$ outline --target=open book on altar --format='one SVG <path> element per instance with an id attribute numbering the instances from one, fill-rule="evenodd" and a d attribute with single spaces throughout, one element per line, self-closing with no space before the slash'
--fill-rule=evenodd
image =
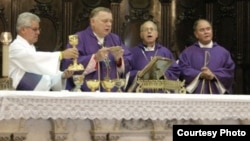
<path id="1" fill-rule="evenodd" d="M 137 85 L 137 80 L 158 80 L 163 78 L 164 80 L 165 76 L 165 73 L 169 67 L 170 67 L 173 62 L 171 59 L 163 57 L 157 56 L 156 56 L 151 59 L 151 60 L 142 70 L 137 73 L 137 75 L 133 81 L 132 84 L 128 90 L 130 92 L 134 91 L 138 84 Z"/>
<path id="2" fill-rule="evenodd" d="M 171 66 L 172 62 L 172 60 L 168 58 L 157 56 L 156 56 L 151 59 L 151 60 L 142 70 L 138 72 L 137 77 L 141 79 L 150 80 L 156 80 L 160 79 L 163 75 L 165 75 L 166 70 Z"/>

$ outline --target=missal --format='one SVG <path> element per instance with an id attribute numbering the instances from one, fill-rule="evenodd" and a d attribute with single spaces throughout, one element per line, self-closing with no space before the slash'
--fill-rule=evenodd
<path id="1" fill-rule="evenodd" d="M 151 60 L 142 70 L 137 73 L 137 75 L 133 81 L 131 86 L 129 87 L 128 92 L 133 92 L 136 88 L 138 85 L 138 80 L 155 80 L 166 79 L 165 73 L 166 71 L 171 65 L 173 63 L 171 59 L 159 56 L 156 56 L 151 59 Z"/>
<path id="2" fill-rule="evenodd" d="M 172 60 L 168 58 L 158 56 L 154 56 L 156 57 L 153 57 L 149 63 L 144 67 L 144 69 L 138 72 L 138 78 L 140 78 L 146 80 L 158 80 L 164 75 L 165 75 L 166 70 L 171 66 L 172 62 Z"/>

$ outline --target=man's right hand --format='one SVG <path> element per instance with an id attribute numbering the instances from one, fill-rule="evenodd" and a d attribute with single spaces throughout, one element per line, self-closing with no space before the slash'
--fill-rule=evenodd
<path id="1" fill-rule="evenodd" d="M 78 49 L 76 48 L 68 48 L 63 51 L 62 52 L 62 58 L 67 59 L 72 59 L 70 58 L 74 59 L 77 59 L 79 55 Z"/>
<path id="2" fill-rule="evenodd" d="M 108 53 L 109 49 L 105 47 L 104 47 L 100 49 L 96 52 L 95 57 L 95 58 L 97 61 L 101 61 L 107 59 L 108 57 L 109 51 Z"/>
<path id="3" fill-rule="evenodd" d="M 211 70 L 207 67 L 202 67 L 201 72 L 201 73 L 200 77 L 207 80 L 211 80 L 214 79 L 215 76 Z"/>

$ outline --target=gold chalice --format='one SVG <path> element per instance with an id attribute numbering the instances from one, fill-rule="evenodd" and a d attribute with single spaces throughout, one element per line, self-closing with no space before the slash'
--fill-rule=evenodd
<path id="1" fill-rule="evenodd" d="M 115 81 L 115 85 L 118 89 L 117 92 L 123 92 L 121 88 L 124 87 L 126 80 L 124 79 L 116 79 Z"/>
<path id="2" fill-rule="evenodd" d="M 84 75 L 80 74 L 82 75 L 73 75 L 73 79 L 75 86 L 76 87 L 72 90 L 75 92 L 81 92 L 81 87 L 83 83 L 84 79 Z"/>
<path id="3" fill-rule="evenodd" d="M 106 91 L 107 92 L 111 92 L 111 90 L 115 85 L 115 81 L 110 79 L 106 79 L 102 81 L 101 82 L 102 86 Z"/>
<path id="4" fill-rule="evenodd" d="M 92 92 L 95 92 L 98 87 L 99 87 L 100 83 L 100 81 L 96 79 L 88 79 L 90 80 L 86 80 L 86 84 L 89 89 L 91 89 Z"/>
<path id="5" fill-rule="evenodd" d="M 77 59 L 74 59 L 73 62 L 73 64 L 70 64 L 69 68 L 68 66 L 68 70 L 76 71 L 80 71 L 84 70 L 84 66 L 82 64 L 78 64 L 77 61 Z M 69 37 L 69 43 L 73 48 L 77 48 L 76 47 L 78 44 L 78 35 L 69 35 L 68 39 Z"/>

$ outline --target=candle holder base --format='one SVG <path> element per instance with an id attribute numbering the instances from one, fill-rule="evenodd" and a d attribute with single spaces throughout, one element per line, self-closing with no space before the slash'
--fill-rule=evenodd
<path id="1" fill-rule="evenodd" d="M 5 78 L 0 78 L 0 90 L 13 90 L 12 83 L 12 79 L 7 77 Z"/>

